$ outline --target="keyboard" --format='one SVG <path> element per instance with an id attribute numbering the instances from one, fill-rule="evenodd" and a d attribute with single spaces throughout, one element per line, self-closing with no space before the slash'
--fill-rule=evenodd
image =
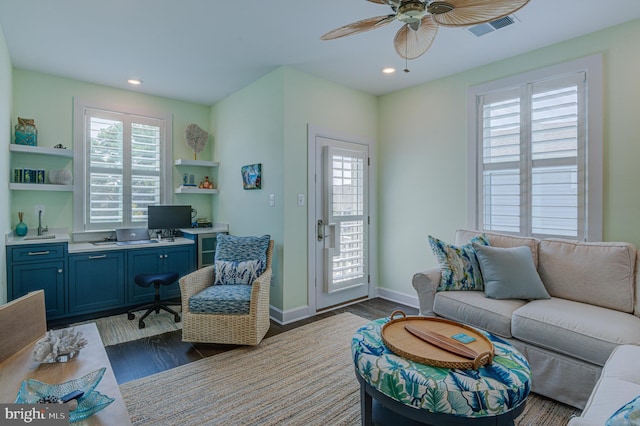
<path id="1" fill-rule="evenodd" d="M 116 245 L 122 246 L 133 245 L 147 244 L 158 243 L 158 241 L 156 240 L 134 240 L 130 241 L 122 241 L 116 242 Z"/>

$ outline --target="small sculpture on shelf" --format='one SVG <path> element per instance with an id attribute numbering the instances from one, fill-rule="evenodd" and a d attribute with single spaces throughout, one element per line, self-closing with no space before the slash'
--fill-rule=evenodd
<path id="1" fill-rule="evenodd" d="M 199 188 L 202 189 L 214 189 L 214 186 L 212 182 L 210 181 L 208 176 L 205 176 L 205 178 L 204 182 L 200 182 Z"/>

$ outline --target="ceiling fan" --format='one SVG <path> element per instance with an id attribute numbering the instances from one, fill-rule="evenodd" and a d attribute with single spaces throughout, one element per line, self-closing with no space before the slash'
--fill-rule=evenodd
<path id="1" fill-rule="evenodd" d="M 351 35 L 379 28 L 392 22 L 397 19 L 404 24 L 396 34 L 394 40 L 394 46 L 396 51 L 402 58 L 409 59 L 417 58 L 426 52 L 432 44 L 439 26 L 457 27 L 474 25 L 492 21 L 503 17 L 515 12 L 527 4 L 531 0 L 450 0 L 444 1 L 422 0 L 366 0 L 370 2 L 390 6 L 394 13 L 361 20 L 338 28 L 323 35 L 321 40 L 329 40 Z"/>

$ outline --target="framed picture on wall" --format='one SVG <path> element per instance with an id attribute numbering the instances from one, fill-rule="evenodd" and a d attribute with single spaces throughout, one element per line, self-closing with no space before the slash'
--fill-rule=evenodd
<path id="1" fill-rule="evenodd" d="M 256 164 L 246 165 L 241 167 L 241 172 L 243 184 L 243 188 L 246 190 L 257 189 L 261 189 L 261 163 Z"/>

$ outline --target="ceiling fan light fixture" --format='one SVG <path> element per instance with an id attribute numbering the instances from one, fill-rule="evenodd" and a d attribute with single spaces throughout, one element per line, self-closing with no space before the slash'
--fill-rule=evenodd
<path id="1" fill-rule="evenodd" d="M 397 12 L 397 19 L 405 23 L 411 23 L 418 22 L 425 16 L 426 12 L 426 8 L 425 4 L 420 1 L 405 1 L 398 7 Z"/>
<path id="2" fill-rule="evenodd" d="M 455 9 L 455 7 L 449 3 L 442 1 L 434 1 L 429 5 L 427 9 L 430 14 L 435 15 L 446 13 L 450 12 Z"/>

